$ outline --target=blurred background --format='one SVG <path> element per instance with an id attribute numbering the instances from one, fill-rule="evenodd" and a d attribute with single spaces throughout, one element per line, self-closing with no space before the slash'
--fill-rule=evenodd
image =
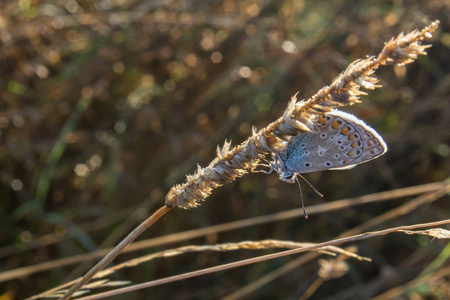
<path id="1" fill-rule="evenodd" d="M 450 2 L 441 0 L 423 1 L 262 1 L 257 0 L 195 1 L 155 1 L 123 0 L 77 1 L 1 0 L 0 9 L 0 272 L 59 260 L 116 245 L 125 235 L 163 204 L 165 195 L 172 185 L 184 182 L 185 175 L 193 173 L 197 165 L 206 166 L 214 159 L 216 146 L 230 139 L 234 146 L 249 137 L 253 124 L 259 129 L 281 116 L 291 96 L 299 91 L 298 99 L 307 99 L 323 86 L 327 85 L 355 59 L 378 54 L 386 41 L 402 32 L 424 27 L 437 18 L 441 21 L 440 29 L 425 43 L 434 45 L 413 64 L 401 67 L 381 67 L 376 74 L 383 87 L 362 98 L 363 103 L 342 109 L 362 119 L 382 135 L 390 149 L 384 156 L 350 170 L 312 173 L 305 176 L 325 197 L 320 200 L 306 184 L 302 192 L 307 206 L 353 197 L 446 180 L 450 170 L 450 37 L 449 30 Z M 412 280 L 430 264 L 445 248 L 447 242 L 426 237 L 395 234 L 356 243 L 360 254 L 374 259 L 372 263 L 349 260 L 349 270 L 343 277 L 325 282 L 310 299 L 368 299 Z M 298 186 L 279 181 L 277 174 L 268 175 L 250 174 L 218 189 L 198 208 L 188 211 L 177 209 L 172 211 L 139 238 L 146 239 L 299 208 L 301 204 Z M 294 218 L 207 235 L 119 256 L 117 262 L 172 247 L 267 239 L 318 242 L 330 240 L 346 231 L 408 202 L 413 196 L 314 215 L 307 220 L 300 215 Z M 113 299 L 217 299 L 228 295 L 298 258 L 297 255 L 147 289 L 119 296 Z M 129 280 L 135 284 L 277 251 L 239 251 L 221 253 L 203 252 L 156 260 L 113 274 L 112 280 Z M 99 259 L 78 262 L 20 276 L 0 283 L 0 299 L 23 299 L 80 276 Z M 318 260 L 314 259 L 265 284 L 243 298 L 249 299 L 298 299 L 317 278 Z M 373 230 L 446 219 L 450 216 L 449 195 L 369 229 Z M 448 280 L 413 290 L 399 299 L 438 299 L 450 285 Z"/>

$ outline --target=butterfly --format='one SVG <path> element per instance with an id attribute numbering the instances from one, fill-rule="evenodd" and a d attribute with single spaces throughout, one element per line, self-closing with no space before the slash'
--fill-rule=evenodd
<path id="1" fill-rule="evenodd" d="M 299 174 L 325 170 L 337 170 L 348 169 L 365 162 L 379 157 L 387 151 L 387 147 L 383 139 L 375 130 L 353 115 L 340 111 L 335 110 L 318 117 L 311 132 L 302 133 L 291 138 L 286 147 L 283 151 L 273 156 L 273 161 L 269 162 L 270 171 L 263 173 L 270 173 L 274 170 L 278 173 L 281 180 L 291 183 L 297 182 L 301 190 L 298 177 L 304 178 Z M 303 203 L 303 197 L 301 193 L 303 211 L 306 218 L 308 218 Z M 305 180 L 322 198 L 322 195 L 314 189 L 310 183 L 305 179 Z"/>

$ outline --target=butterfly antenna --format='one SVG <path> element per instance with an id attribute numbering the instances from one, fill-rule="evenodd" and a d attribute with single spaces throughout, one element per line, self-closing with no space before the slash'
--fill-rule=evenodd
<path id="1" fill-rule="evenodd" d="M 323 198 L 323 194 L 322 194 L 316 190 L 310 182 L 306 180 L 307 179 L 302 176 L 303 175 L 297 174 L 297 176 L 301 177 L 313 190 L 316 194 L 322 198 Z"/>
<path id="2" fill-rule="evenodd" d="M 301 176 L 302 177 L 301 175 L 297 174 L 296 173 L 295 179 L 298 184 L 300 192 L 302 205 L 303 212 L 305 219 L 308 219 L 308 215 L 307 214 L 304 206 L 303 195 L 301 187 L 300 181 L 299 181 L 297 176 Z"/>

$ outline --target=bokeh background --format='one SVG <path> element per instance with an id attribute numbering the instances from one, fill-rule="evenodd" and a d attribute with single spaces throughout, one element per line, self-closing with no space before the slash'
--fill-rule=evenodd
<path id="1" fill-rule="evenodd" d="M 0 7 L 0 272 L 57 260 L 115 245 L 140 222 L 163 204 L 165 195 L 172 185 L 184 182 L 186 174 L 193 174 L 197 164 L 205 166 L 214 159 L 216 146 L 228 139 L 235 145 L 249 137 L 253 125 L 261 128 L 281 116 L 290 97 L 298 91 L 300 99 L 309 97 L 324 85 L 328 84 L 355 59 L 377 54 L 388 40 L 401 32 L 423 27 L 439 18 L 442 26 L 430 41 L 434 46 L 413 64 L 402 67 L 383 67 L 376 74 L 383 88 L 372 91 L 357 105 L 343 109 L 364 120 L 384 137 L 390 151 L 380 158 L 347 171 L 330 171 L 307 174 L 307 178 L 325 197 L 321 200 L 305 185 L 302 193 L 308 205 L 445 180 L 450 172 L 450 67 L 449 1 L 260 1 L 256 0 L 196 1 L 145 1 L 135 0 L 69 1 L 1 0 Z M 444 249 L 446 242 L 425 237 L 397 235 L 357 242 L 360 254 L 373 258 L 373 263 L 349 261 L 350 271 L 341 278 L 326 282 L 310 299 L 342 299 L 369 298 L 413 279 Z M 190 211 L 173 210 L 139 239 L 146 239 L 301 207 L 298 187 L 279 181 L 278 176 L 258 173 L 248 175 L 218 189 L 199 207 Z M 329 241 L 343 232 L 409 201 L 411 197 L 310 216 L 307 221 L 302 217 L 214 234 L 119 256 L 118 261 L 177 246 L 268 239 L 314 242 Z M 296 258 L 288 257 L 118 296 L 113 299 L 218 299 L 235 291 Z M 157 260 L 114 274 L 112 280 L 128 280 L 138 283 L 273 252 L 240 250 L 226 253 L 197 253 Z M 35 273 L 0 283 L 0 299 L 22 299 L 82 275 L 96 260 Z M 251 299 L 298 299 L 317 277 L 318 262 L 314 260 L 266 284 L 245 298 Z M 449 196 L 436 201 L 381 225 L 371 230 L 447 219 L 450 215 Z M 404 298 L 435 299 L 449 283 L 448 277 L 444 284 L 414 290 Z"/>

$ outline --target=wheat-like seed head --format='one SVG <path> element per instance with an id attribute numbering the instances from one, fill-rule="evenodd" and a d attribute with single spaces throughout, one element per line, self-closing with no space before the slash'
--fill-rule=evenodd
<path id="1" fill-rule="evenodd" d="M 197 171 L 192 175 L 188 175 L 186 183 L 173 186 L 166 196 L 165 204 L 169 207 L 178 207 L 187 209 L 198 206 L 200 201 L 205 200 L 215 188 L 230 182 L 256 168 L 262 158 L 267 154 L 276 154 L 283 151 L 291 137 L 314 129 L 312 125 L 319 115 L 325 114 L 335 108 L 348 105 L 352 105 L 360 102 L 359 96 L 367 93 L 360 91 L 361 87 L 371 90 L 379 87 L 377 78 L 373 76 L 374 72 L 381 65 L 395 64 L 400 65 L 411 63 L 420 55 L 426 55 L 425 51 L 431 45 L 420 45 L 421 41 L 426 38 L 430 38 L 439 25 L 438 19 L 420 31 L 415 30 L 407 34 L 402 33 L 388 41 L 379 55 L 357 60 L 350 64 L 345 71 L 336 78 L 330 86 L 325 86 L 309 99 L 305 101 L 297 101 L 296 94 L 292 97 L 282 117 L 259 131 L 254 130 L 252 136 L 238 146 L 231 148 L 230 142 L 225 142 L 224 147 L 217 149 L 217 157 L 205 168 L 198 167 Z"/>

